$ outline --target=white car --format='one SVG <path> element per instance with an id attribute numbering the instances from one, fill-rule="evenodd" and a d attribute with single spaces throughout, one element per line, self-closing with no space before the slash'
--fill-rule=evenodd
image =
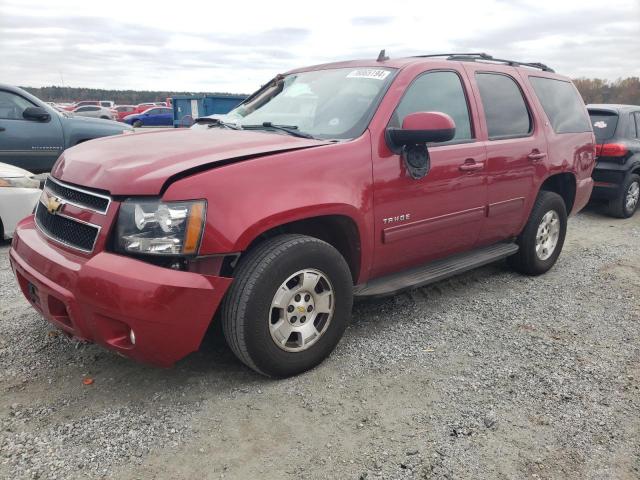
<path id="1" fill-rule="evenodd" d="M 83 116 L 87 117 L 100 118 L 108 120 L 113 120 L 113 115 L 110 109 L 105 107 L 98 106 L 92 105 L 86 105 L 75 108 L 72 112 L 74 116 Z"/>
<path id="2" fill-rule="evenodd" d="M 32 213 L 37 202 L 41 194 L 40 185 L 40 181 L 34 177 L 32 173 L 15 166 L 9 165 L 4 163 L 0 163 L 0 240 L 12 238 L 16 226 L 19 221 Z"/>

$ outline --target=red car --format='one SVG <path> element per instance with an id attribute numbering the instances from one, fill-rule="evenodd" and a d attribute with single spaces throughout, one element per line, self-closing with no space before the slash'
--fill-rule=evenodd
<path id="1" fill-rule="evenodd" d="M 595 142 L 585 106 L 571 81 L 541 64 L 525 64 L 479 55 L 464 54 L 345 62 L 301 69 L 279 75 L 231 112 L 196 128 L 140 133 L 87 142 L 65 151 L 53 168 L 35 213 L 18 224 L 9 259 L 24 295 L 43 316 L 69 335 L 95 342 L 137 360 L 167 366 L 198 349 L 207 329 L 218 320 L 232 349 L 241 361 L 258 372 L 278 378 L 296 374 L 318 365 L 337 345 L 348 323 L 353 297 L 381 296 L 416 287 L 504 258 L 517 270 L 529 275 L 540 275 L 554 266 L 564 243 L 568 215 L 581 210 L 592 192 Z"/>
<path id="2" fill-rule="evenodd" d="M 111 111 L 114 117 L 118 121 L 123 121 L 126 116 L 136 113 L 137 107 L 133 105 L 116 105 Z"/>
<path id="3" fill-rule="evenodd" d="M 164 102 L 145 102 L 147 103 L 142 103 L 137 105 L 135 111 L 130 113 L 131 114 L 141 113 L 149 109 L 149 108 L 158 107 L 164 107 L 169 106 Z"/>

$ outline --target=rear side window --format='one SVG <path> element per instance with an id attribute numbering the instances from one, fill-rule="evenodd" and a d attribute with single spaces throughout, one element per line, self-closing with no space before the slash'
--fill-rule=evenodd
<path id="1" fill-rule="evenodd" d="M 531 117 L 522 93 L 516 82 L 510 76 L 494 73 L 478 73 L 476 77 L 485 114 L 488 130 L 489 139 L 512 138 L 530 135 L 532 129 Z"/>
<path id="2" fill-rule="evenodd" d="M 598 143 L 601 143 L 613 137 L 615 133 L 618 121 L 618 116 L 616 113 L 612 112 L 596 110 L 589 110 L 589 114 L 592 127 Z"/>
<path id="3" fill-rule="evenodd" d="M 392 117 L 390 127 L 400 127 L 406 115 L 416 112 L 432 111 L 445 113 L 452 117 L 456 126 L 456 133 L 452 142 L 472 139 L 470 117 L 466 98 L 460 77 L 454 72 L 448 71 L 427 72 L 420 76 L 409 86 Z"/>
<path id="4" fill-rule="evenodd" d="M 571 82 L 548 78 L 530 76 L 530 81 L 539 100 L 556 134 L 587 132 L 591 130 L 584 106 L 579 93 Z"/>
<path id="5" fill-rule="evenodd" d="M 630 121 L 630 132 L 632 137 L 635 138 L 640 138 L 640 112 L 636 112 L 631 114 Z"/>

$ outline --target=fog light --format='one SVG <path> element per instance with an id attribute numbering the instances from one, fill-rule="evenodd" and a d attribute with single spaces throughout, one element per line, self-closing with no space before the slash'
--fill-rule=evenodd
<path id="1" fill-rule="evenodd" d="M 135 345 L 136 343 L 136 338 L 135 334 L 133 330 L 130 330 L 129 338 L 132 345 Z"/>

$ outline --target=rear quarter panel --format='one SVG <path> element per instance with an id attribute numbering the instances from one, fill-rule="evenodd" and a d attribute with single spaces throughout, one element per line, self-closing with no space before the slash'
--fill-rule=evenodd
<path id="1" fill-rule="evenodd" d="M 541 122 L 547 141 L 547 156 L 544 162 L 539 163 L 536 173 L 537 190 L 539 189 L 547 178 L 558 173 L 570 173 L 574 175 L 576 182 L 576 194 L 572 210 L 568 214 L 574 214 L 578 212 L 587 204 L 593 188 L 592 172 L 595 165 L 595 137 L 592 131 L 576 133 L 567 133 L 559 134 L 555 133 L 529 79 L 530 76 L 542 77 L 570 82 L 570 79 L 553 73 L 541 71 L 531 71 L 519 69 L 519 73 L 523 86 L 527 91 L 537 115 Z M 589 115 L 578 92 L 578 97 L 587 116 Z"/>
<path id="2" fill-rule="evenodd" d="M 369 132 L 367 131 L 359 138 L 352 141 L 310 148 L 242 161 L 204 171 L 179 180 L 169 186 L 163 196 L 165 201 L 203 198 L 207 200 L 207 219 L 200 251 L 203 255 L 243 252 L 255 238 L 272 228 L 297 220 L 326 215 L 343 215 L 352 219 L 359 231 L 361 252 L 359 282 L 366 280 L 372 256 L 373 213 L 371 151 Z"/>

